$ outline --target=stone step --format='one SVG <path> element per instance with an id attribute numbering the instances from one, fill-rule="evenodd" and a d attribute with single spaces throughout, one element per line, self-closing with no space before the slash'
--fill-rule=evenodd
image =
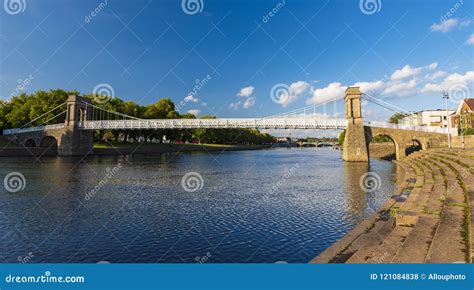
<path id="1" fill-rule="evenodd" d="M 441 217 L 440 223 L 439 223 L 435 233 L 425 262 L 430 263 L 445 263 L 466 262 L 467 250 L 464 238 L 465 234 L 463 230 L 464 218 L 464 208 L 457 206 L 446 206 L 443 210 Z"/>
<path id="2" fill-rule="evenodd" d="M 370 257 L 366 259 L 366 263 L 389 263 L 396 255 L 399 250 L 403 245 L 406 239 L 412 230 L 412 227 L 400 226 L 396 226 L 383 242 L 379 246 L 375 247 L 371 253 L 370 252 Z"/>
<path id="3" fill-rule="evenodd" d="M 393 263 L 423 263 L 425 260 L 428 253 L 435 230 L 439 221 L 439 216 L 427 217 L 421 216 L 418 221 L 413 228 L 395 256 L 391 261 Z"/>
<path id="4" fill-rule="evenodd" d="M 433 155 L 438 156 L 444 158 L 457 163 L 467 169 L 474 169 L 474 159 L 472 159 L 456 155 L 452 155 L 444 153 L 438 152 L 437 152 Z"/>
<path id="5" fill-rule="evenodd" d="M 467 172 L 465 168 L 455 162 L 443 159 L 437 157 L 433 157 L 439 164 L 445 167 L 445 171 L 448 179 L 447 198 L 448 203 L 466 203 L 466 197 L 464 191 L 459 182 L 458 178 L 464 171 L 466 175 L 470 175 L 470 172 Z"/>
<path id="6" fill-rule="evenodd" d="M 330 262 L 335 263 L 344 263 L 352 257 L 360 248 L 368 246 L 374 246 L 378 244 L 382 238 L 389 234 L 392 229 L 392 227 L 387 226 L 387 221 L 380 220 L 375 222 L 374 226 L 369 230 L 362 234 L 358 237 L 341 253 L 339 253 L 337 257 Z"/>
<path id="7" fill-rule="evenodd" d="M 365 237 L 361 237 L 353 243 L 353 251 L 356 250 L 352 255 L 345 263 L 365 263 L 367 258 L 373 250 L 377 248 L 392 231 L 394 228 L 394 218 L 390 218 L 382 223 L 378 229 L 375 228 L 367 233 Z"/>

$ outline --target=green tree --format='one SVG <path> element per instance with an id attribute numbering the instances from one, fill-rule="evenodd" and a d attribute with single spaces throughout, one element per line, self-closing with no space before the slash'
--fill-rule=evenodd
<path id="1" fill-rule="evenodd" d="M 338 142 L 341 146 L 344 142 L 346 132 L 346 130 L 343 130 L 339 135 L 338 140 Z"/>
<path id="2" fill-rule="evenodd" d="M 398 121 L 402 119 L 408 115 L 406 114 L 400 113 L 396 112 L 398 113 L 395 113 L 390 117 L 388 121 L 389 123 L 398 124 Z"/>

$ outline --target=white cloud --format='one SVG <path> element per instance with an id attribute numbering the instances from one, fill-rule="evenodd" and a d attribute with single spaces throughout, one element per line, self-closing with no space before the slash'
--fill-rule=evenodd
<path id="1" fill-rule="evenodd" d="M 383 92 L 384 95 L 409 96 L 415 92 L 413 91 L 416 87 L 418 83 L 417 80 L 413 79 L 405 82 L 392 82 L 388 84 L 387 85 Z"/>
<path id="2" fill-rule="evenodd" d="M 286 91 L 282 91 L 278 96 L 273 96 L 278 99 L 278 103 L 283 107 L 286 107 L 297 100 L 302 95 L 307 91 L 310 86 L 310 84 L 304 81 L 298 81 L 293 83 L 289 85 Z"/>
<path id="3" fill-rule="evenodd" d="M 192 109 L 190 110 L 189 110 L 186 112 L 194 115 L 197 116 L 201 111 L 197 109 Z"/>
<path id="4" fill-rule="evenodd" d="M 454 28 L 460 23 L 459 19 L 455 18 L 451 18 L 446 20 L 439 22 L 441 23 L 436 23 L 431 26 L 431 31 L 436 31 L 445 33 L 450 31 Z"/>
<path id="5" fill-rule="evenodd" d="M 248 109 L 254 106 L 255 104 L 255 98 L 251 97 L 247 99 L 246 100 L 243 105 L 243 108 Z"/>
<path id="6" fill-rule="evenodd" d="M 385 85 L 384 82 L 379 80 L 380 81 L 368 82 L 357 82 L 352 86 L 360 87 L 360 90 L 363 92 L 368 93 L 375 92 L 381 90 L 384 86 Z"/>
<path id="7" fill-rule="evenodd" d="M 306 91 L 309 87 L 310 86 L 309 83 L 302 81 L 298 81 L 293 83 L 290 85 L 290 90 L 293 95 L 300 95 Z"/>
<path id="8" fill-rule="evenodd" d="M 406 65 L 401 69 L 396 70 L 391 76 L 390 79 L 393 80 L 401 80 L 406 78 L 413 77 L 418 75 L 424 71 L 429 70 L 433 70 L 437 68 L 438 64 L 436 62 L 427 66 L 421 67 L 411 67 L 410 65 Z"/>
<path id="9" fill-rule="evenodd" d="M 464 75 L 457 73 L 450 74 L 439 83 L 429 83 L 425 84 L 423 88 L 420 89 L 420 93 L 435 92 L 441 93 L 439 92 L 449 91 L 454 88 L 458 86 L 462 86 L 466 87 L 470 84 L 474 83 L 474 71 L 467 71 Z"/>
<path id="10" fill-rule="evenodd" d="M 241 103 L 240 101 L 239 101 L 235 103 L 231 103 L 229 106 L 229 109 L 234 110 L 236 110 L 240 107 Z"/>
<path id="11" fill-rule="evenodd" d="M 425 77 L 425 79 L 430 80 L 435 80 L 445 76 L 447 73 L 444 71 L 439 70 L 437 71 L 436 71 L 430 74 L 427 74 Z"/>
<path id="12" fill-rule="evenodd" d="M 471 20 L 465 20 L 460 23 L 460 27 L 466 27 L 470 25 L 471 24 Z"/>
<path id="13" fill-rule="evenodd" d="M 237 95 L 237 96 L 244 97 L 250 97 L 252 94 L 255 88 L 252 86 L 248 86 L 243 88 L 242 88 Z"/>
<path id="14" fill-rule="evenodd" d="M 474 34 L 471 34 L 467 40 L 466 43 L 469 45 L 474 45 Z"/>
<path id="15" fill-rule="evenodd" d="M 191 95 L 189 95 L 183 99 L 185 100 L 183 101 L 188 102 L 198 102 L 198 99 Z"/>
<path id="16" fill-rule="evenodd" d="M 343 86 L 341 83 L 337 82 L 332 82 L 334 83 L 330 83 L 327 87 L 314 90 L 312 96 L 307 100 L 307 104 L 316 104 L 323 103 L 327 101 L 333 100 L 344 97 L 347 86 Z"/>
<path id="17" fill-rule="evenodd" d="M 386 80 L 366 81 L 355 82 L 352 86 L 360 86 L 361 92 L 369 94 L 379 98 L 396 97 L 408 97 L 426 94 L 436 92 L 450 91 L 460 86 L 464 88 L 468 88 L 474 86 L 474 71 L 468 71 L 463 74 L 455 73 L 448 75 L 445 71 L 437 70 L 438 66 L 436 62 L 426 66 L 414 67 L 407 65 L 402 68 L 395 71 L 390 79 Z M 312 90 L 312 96 L 307 100 L 307 104 L 318 104 L 344 97 L 347 86 L 339 82 L 333 82 L 324 87 Z"/>

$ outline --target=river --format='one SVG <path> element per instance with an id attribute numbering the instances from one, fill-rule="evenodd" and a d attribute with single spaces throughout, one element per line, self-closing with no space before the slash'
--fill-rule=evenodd
<path id="1" fill-rule="evenodd" d="M 157 156 L 70 157 L 30 158 L 0 158 L 0 176 L 2 180 L 9 172 L 22 173 L 25 182 L 17 193 L 0 185 L 0 263 L 66 263 L 70 262 L 151 263 L 273 263 L 277 262 L 306 263 L 344 235 L 381 206 L 393 192 L 398 169 L 394 163 L 373 159 L 369 168 L 368 164 L 343 163 L 339 150 L 310 148 L 296 149 L 274 149 L 212 153 L 165 154 Z M 366 193 L 360 186 L 360 176 L 369 171 L 377 172 L 381 182 L 377 189 Z M 188 172 L 189 179 L 182 185 L 183 178 Z"/>

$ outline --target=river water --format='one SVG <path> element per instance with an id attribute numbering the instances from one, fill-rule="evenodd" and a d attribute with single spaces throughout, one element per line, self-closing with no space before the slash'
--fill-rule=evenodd
<path id="1" fill-rule="evenodd" d="M 78 158 L 62 157 L 36 159 L 26 158 L 0 158 L 0 176 L 2 180 L 8 173 L 23 174 L 25 183 L 18 188 L 13 184 L 0 186 L 0 262 L 13 263 L 66 262 L 155 263 L 209 263 L 232 262 L 271 263 L 278 262 L 305 263 L 320 253 L 380 207 L 392 194 L 398 169 L 392 162 L 372 160 L 371 165 L 343 163 L 339 150 L 310 148 L 298 149 L 275 149 L 213 153 L 164 154 L 157 156 L 119 156 Z M 366 193 L 360 186 L 360 176 L 369 171 L 376 172 L 380 178 L 379 189 Z"/>

